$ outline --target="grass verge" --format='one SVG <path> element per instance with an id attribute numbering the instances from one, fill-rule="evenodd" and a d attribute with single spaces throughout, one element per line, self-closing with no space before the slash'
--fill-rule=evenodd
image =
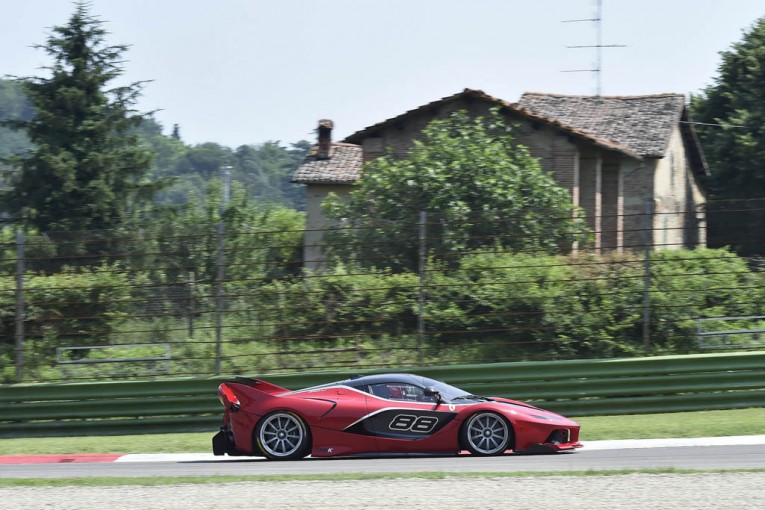
<path id="1" fill-rule="evenodd" d="M 765 434 L 765 407 L 744 409 L 637 415 L 605 416 L 574 418 L 582 427 L 581 436 L 583 440 L 641 439 L 660 438 L 679 438 L 754 435 Z"/>

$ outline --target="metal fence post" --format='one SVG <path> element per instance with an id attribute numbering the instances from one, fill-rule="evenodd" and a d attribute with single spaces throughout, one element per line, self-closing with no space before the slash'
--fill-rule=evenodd
<path id="1" fill-rule="evenodd" d="M 425 315 L 425 298 L 424 289 L 426 281 L 425 276 L 426 248 L 426 227 L 427 213 L 424 211 L 420 211 L 419 218 L 419 245 L 418 268 L 419 278 L 418 301 L 418 347 L 418 359 L 421 364 L 424 358 Z"/>
<path id="2" fill-rule="evenodd" d="M 224 299 L 223 283 L 225 275 L 224 258 L 224 221 L 219 221 L 217 228 L 217 273 L 215 291 L 215 300 L 216 304 L 215 309 L 216 322 L 215 331 L 216 340 L 215 361 L 215 373 L 220 375 L 222 362 L 222 317 L 225 304 Z"/>
<path id="3" fill-rule="evenodd" d="M 215 373 L 220 374 L 222 366 L 222 349 L 223 337 L 222 333 L 223 323 L 222 317 L 224 312 L 225 304 L 225 291 L 224 287 L 225 271 L 225 258 L 224 254 L 225 236 L 225 225 L 224 216 L 227 209 L 230 198 L 230 190 L 231 166 L 224 166 L 222 169 L 223 185 L 221 206 L 220 211 L 221 218 L 217 227 L 217 273 L 215 294 L 216 308 L 216 343 L 215 366 Z"/>
<path id="4" fill-rule="evenodd" d="M 646 354 L 650 352 L 651 347 L 650 328 L 650 322 L 651 318 L 650 311 L 651 299 L 650 295 L 651 287 L 651 260 L 653 225 L 652 219 L 653 215 L 653 202 L 650 198 L 645 205 L 645 237 L 644 260 L 644 285 L 643 308 L 643 347 Z"/>
<path id="5" fill-rule="evenodd" d="M 188 304 L 189 308 L 188 313 L 188 334 L 189 338 L 194 338 L 194 326 L 196 302 L 195 301 L 195 280 L 196 280 L 194 271 L 189 271 L 188 276 Z"/>
<path id="6" fill-rule="evenodd" d="M 16 293 L 15 336 L 15 348 L 16 382 L 20 382 L 23 378 L 24 374 L 24 354 L 25 320 L 25 303 L 24 286 L 25 256 L 24 235 L 22 231 L 17 231 L 16 236 Z"/>

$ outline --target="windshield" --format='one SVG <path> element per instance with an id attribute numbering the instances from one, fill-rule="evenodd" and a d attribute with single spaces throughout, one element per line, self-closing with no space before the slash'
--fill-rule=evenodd
<path id="1" fill-rule="evenodd" d="M 476 397 L 461 389 L 443 382 L 424 377 L 423 376 L 422 381 L 423 388 L 430 386 L 435 388 L 440 394 L 442 399 L 446 401 L 459 400 L 474 400 L 481 399 L 481 397 Z"/>

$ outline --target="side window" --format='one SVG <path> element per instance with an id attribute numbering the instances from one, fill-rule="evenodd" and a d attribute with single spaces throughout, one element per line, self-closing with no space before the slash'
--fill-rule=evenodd
<path id="1" fill-rule="evenodd" d="M 369 393 L 375 396 L 383 398 L 390 398 L 390 393 L 388 389 L 388 384 L 374 384 L 369 386 Z"/>
<path id="2" fill-rule="evenodd" d="M 370 385 L 370 393 L 379 397 L 392 400 L 408 401 L 429 402 L 435 401 L 432 397 L 425 397 L 423 391 L 420 387 L 412 385 L 400 383 L 382 383 Z"/>

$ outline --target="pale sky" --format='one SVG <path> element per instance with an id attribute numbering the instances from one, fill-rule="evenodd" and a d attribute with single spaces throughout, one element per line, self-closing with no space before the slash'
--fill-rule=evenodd
<path id="1" fill-rule="evenodd" d="M 186 143 L 216 142 L 231 147 L 274 140 L 287 144 L 303 139 L 313 141 L 318 119 L 334 119 L 336 141 L 358 130 L 463 89 L 473 88 L 514 103 L 524 91 L 590 95 L 596 92 L 594 73 L 563 73 L 571 69 L 592 69 L 597 58 L 594 49 L 569 49 L 565 46 L 596 44 L 596 30 L 594 22 L 562 23 L 566 20 L 595 18 L 596 0 L 91 0 L 91 13 L 106 22 L 109 44 L 130 44 L 125 63 L 125 81 L 154 80 L 147 85 L 137 108 L 145 111 L 161 109 L 155 116 L 168 135 L 176 122 Z M 627 46 L 602 49 L 602 95 L 637 95 L 670 92 L 691 94 L 713 83 L 720 61 L 719 52 L 730 49 L 765 11 L 764 0 L 603 0 L 602 43 Z M 0 75 L 45 76 L 46 54 L 30 46 L 44 43 L 50 27 L 67 23 L 75 7 L 69 0 L 0 0 L 4 20 L 0 36 Z"/>

